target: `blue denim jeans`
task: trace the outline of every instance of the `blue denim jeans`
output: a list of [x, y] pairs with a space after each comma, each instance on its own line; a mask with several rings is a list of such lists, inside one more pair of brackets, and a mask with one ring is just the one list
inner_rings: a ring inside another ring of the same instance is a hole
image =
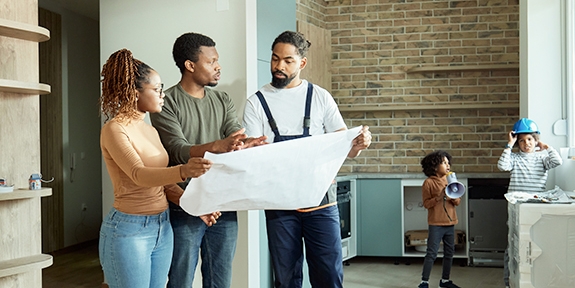
[[170, 203], [170, 213], [171, 221], [174, 232], [174, 255], [169, 274], [168, 288], [185, 288], [192, 287], [199, 254], [201, 253], [201, 269], [204, 288], [227, 288], [231, 286], [232, 264], [236, 247], [238, 229], [236, 212], [223, 212], [215, 225], [208, 227], [199, 217], [193, 216], [184, 211], [180, 206]]
[[452, 265], [454, 252], [455, 230], [453, 225], [449, 226], [439, 226], [429, 225], [426, 254], [424, 261], [422, 276], [422, 280], [427, 281], [429, 280], [430, 273], [438, 253], [440, 242], [443, 241], [443, 246], [442, 279], [449, 279]]
[[309, 269], [310, 284], [314, 287], [343, 287], [343, 273], [340, 222], [338, 209], [336, 205], [309, 212], [299, 212], [291, 210], [266, 210], [266, 223], [269, 247], [273, 266], [275, 287], [282, 287], [297, 288], [302, 287], [303, 274], [302, 270], [303, 260], [303, 247], [305, 242], [305, 254]]
[[169, 209], [157, 215], [137, 215], [122, 213], [113, 207], [104, 220], [101, 226], [99, 244], [99, 252], [100, 262], [103, 268], [105, 280], [110, 288], [124, 287], [126, 288], [137, 287], [164, 288], [166, 284], [173, 251], [173, 234], [169, 218]]

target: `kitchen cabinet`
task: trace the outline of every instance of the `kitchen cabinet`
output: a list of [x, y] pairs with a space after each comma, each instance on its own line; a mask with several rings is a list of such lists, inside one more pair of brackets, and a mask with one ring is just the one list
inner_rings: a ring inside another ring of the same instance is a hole
[[[407, 257], [424, 257], [426, 245], [414, 246], [405, 246], [406, 241], [404, 236], [407, 231], [418, 230], [428, 230], [427, 215], [427, 211], [423, 206], [421, 188], [425, 179], [405, 179], [401, 181], [400, 193], [402, 198], [400, 213], [402, 221], [402, 228], [401, 232], [402, 238], [402, 256]], [[456, 244], [454, 258], [468, 258], [468, 244], [466, 236], [468, 232], [467, 209], [467, 193], [462, 196], [460, 205], [456, 207], [458, 222], [454, 229], [463, 231], [464, 235], [460, 244]], [[457, 180], [467, 187], [467, 179], [458, 178]], [[442, 257], [441, 251], [437, 257]]]
[[358, 227], [357, 240], [357, 252], [358, 256], [402, 256], [403, 235], [402, 230], [401, 208], [402, 206], [401, 183], [401, 179], [359, 179], [356, 181], [357, 193], [357, 218]]

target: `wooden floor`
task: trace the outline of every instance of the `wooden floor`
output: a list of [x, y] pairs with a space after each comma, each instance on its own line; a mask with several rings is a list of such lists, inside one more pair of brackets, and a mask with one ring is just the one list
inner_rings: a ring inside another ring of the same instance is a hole
[[43, 270], [43, 288], [66, 288], [70, 287], [79, 288], [98, 288], [102, 287], [103, 277], [103, 273], [100, 265], [98, 253], [98, 244], [97, 240], [93, 240], [74, 247], [68, 248], [52, 253], [53, 257], [53, 265]]
[[[348, 261], [349, 266], [344, 266], [344, 287], [349, 288], [400, 288], [417, 287], [420, 281], [422, 265], [422, 259], [402, 259], [397, 263], [397, 259], [378, 257], [357, 257]], [[97, 239], [83, 244], [78, 247], [67, 248], [54, 254], [54, 264], [43, 270], [43, 288], [49, 288], [87, 287], [94, 288], [102, 288], [103, 275], [99, 261]], [[503, 268], [477, 267], [469, 267], [465, 265], [465, 259], [458, 259], [454, 263], [451, 274], [454, 282], [462, 287], [473, 288], [495, 288], [504, 287], [502, 278]], [[438, 282], [441, 275], [441, 260], [437, 260], [432, 270], [431, 281], [434, 285]], [[253, 287], [257, 288], [268, 288], [266, 287]]]

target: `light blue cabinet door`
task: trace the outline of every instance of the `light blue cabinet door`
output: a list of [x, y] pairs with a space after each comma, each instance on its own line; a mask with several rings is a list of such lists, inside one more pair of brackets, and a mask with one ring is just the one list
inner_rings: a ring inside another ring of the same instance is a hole
[[358, 256], [402, 256], [402, 248], [401, 205], [401, 179], [361, 179], [357, 181], [357, 193], [358, 205], [357, 209], [358, 221]]

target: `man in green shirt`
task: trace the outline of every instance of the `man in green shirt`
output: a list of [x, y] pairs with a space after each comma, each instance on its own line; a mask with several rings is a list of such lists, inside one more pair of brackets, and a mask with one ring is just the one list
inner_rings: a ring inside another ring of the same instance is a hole
[[[224, 92], [210, 89], [218, 84], [221, 67], [218, 62], [219, 57], [213, 40], [207, 36], [195, 33], [187, 33], [180, 36], [175, 42], [173, 48], [173, 58], [182, 75], [180, 82], [165, 91], [164, 106], [161, 113], [150, 115], [152, 124], [158, 131], [162, 142], [170, 157], [170, 165], [186, 163], [190, 157], [202, 157], [206, 151], [213, 153], [223, 153], [263, 144], [266, 137], [247, 138], [238, 120], [235, 107], [230, 97]], [[197, 217], [188, 214], [176, 203], [170, 202], [170, 218], [174, 233], [174, 252], [169, 275], [168, 288], [192, 287], [195, 270], [198, 260], [199, 251], [201, 250], [203, 287], [230, 287], [231, 283], [233, 257], [235, 252], [238, 228], [236, 212], [223, 212], [214, 226], [208, 219], [212, 214]], [[179, 184], [184, 189], [189, 180]]]

